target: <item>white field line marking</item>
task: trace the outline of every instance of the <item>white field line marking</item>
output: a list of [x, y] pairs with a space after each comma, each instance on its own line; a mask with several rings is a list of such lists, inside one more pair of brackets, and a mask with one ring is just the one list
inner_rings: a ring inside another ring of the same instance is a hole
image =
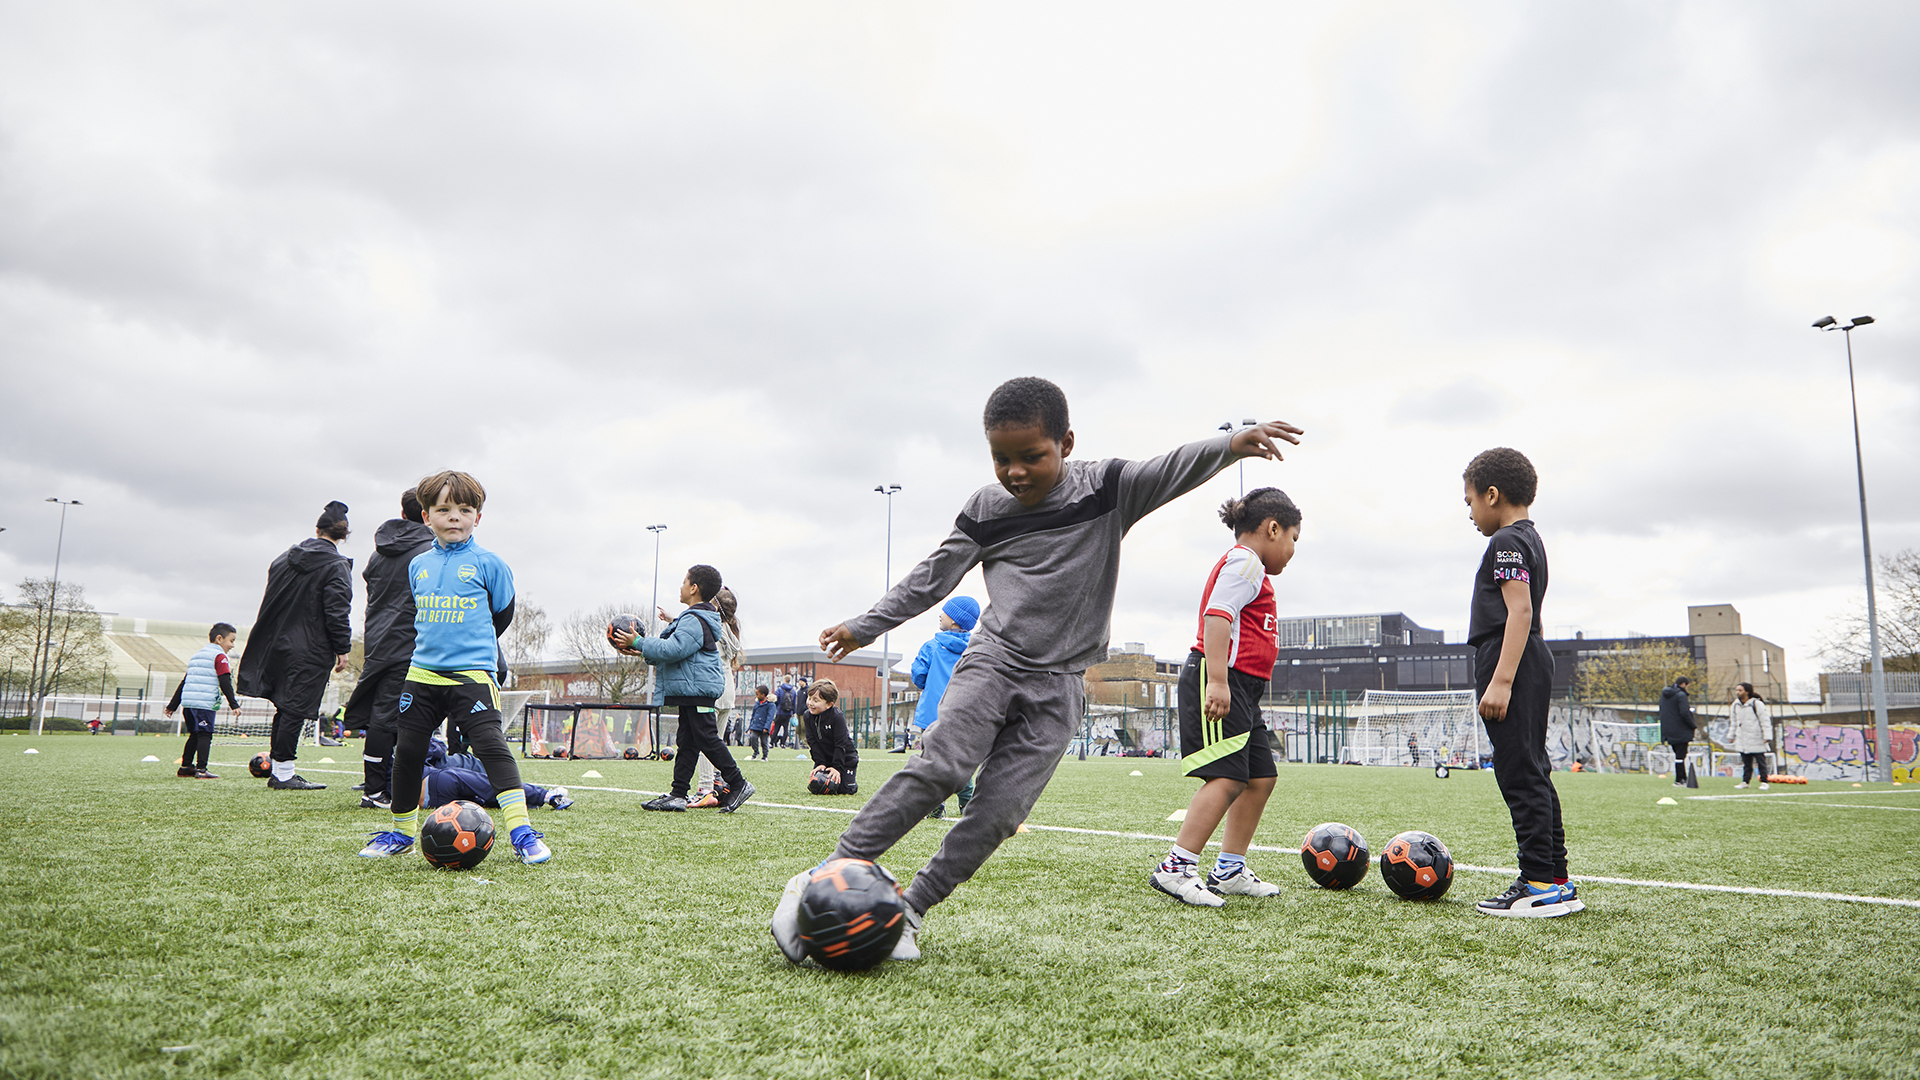
[[1684, 797], [1690, 801], [1699, 801], [1765, 799], [1814, 796], [1835, 797], [1876, 795], [1895, 796], [1907, 794], [1920, 794], [1920, 786], [1903, 791], [1883, 790], [1836, 791], [1806, 791], [1713, 795], [1697, 795]]
[[[1570, 875], [1573, 881], [1611, 884], [1627, 886], [1788, 898], [1812, 899], [1920, 909], [1920, 900], [1865, 896], [1846, 894], [1636, 879], [1591, 875]], [[1034, 832], [1051, 832], [1172, 843], [1177, 837], [1145, 833], [1035, 824], [1030, 822], [1026, 826]], [[752, 806], [851, 815], [858, 812], [858, 807], [849, 808], [763, 802], [752, 802]], [[1517, 869], [1509, 867], [1487, 867], [1456, 863], [1456, 868], [1464, 871], [1505, 876], [1517, 876]], [[661, 792], [613, 787], [563, 785], [572, 790], [587, 790], [640, 795], [657, 795]], [[1297, 853], [1298, 848], [1251, 844], [1248, 850], [1277, 853]], [[931, 819], [950, 826], [953, 819]], [[346, 770], [312, 770], [338, 772]], [[1211, 840], [1208, 846], [1218, 846]]]
[[1827, 807], [1853, 809], [1871, 809], [1913, 812], [1920, 812], [1920, 807], [1907, 807], [1885, 806], [1870, 804], [1841, 804], [1822, 803], [1818, 804], [1803, 804]]

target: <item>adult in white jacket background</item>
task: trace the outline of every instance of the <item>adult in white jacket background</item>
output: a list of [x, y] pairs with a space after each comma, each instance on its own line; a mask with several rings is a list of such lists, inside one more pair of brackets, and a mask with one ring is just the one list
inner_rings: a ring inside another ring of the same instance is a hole
[[1742, 755], [1743, 777], [1735, 789], [1746, 789], [1758, 771], [1760, 789], [1767, 790], [1767, 757], [1771, 749], [1770, 741], [1772, 732], [1771, 719], [1766, 703], [1755, 692], [1751, 683], [1742, 682], [1735, 686], [1731, 702], [1729, 742], [1732, 749]]

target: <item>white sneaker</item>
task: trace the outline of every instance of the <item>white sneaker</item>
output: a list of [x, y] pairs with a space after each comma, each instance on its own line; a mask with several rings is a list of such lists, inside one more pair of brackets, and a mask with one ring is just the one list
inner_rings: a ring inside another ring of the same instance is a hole
[[1766, 782], [1762, 781], [1758, 786], [1761, 791], [1769, 790], [1770, 785]]
[[1226, 877], [1220, 877], [1214, 872], [1210, 872], [1205, 883], [1209, 890], [1221, 896], [1236, 895], [1264, 898], [1276, 895], [1281, 891], [1278, 885], [1265, 882], [1257, 877], [1251, 869], [1244, 866]]
[[1222, 907], [1225, 902], [1221, 896], [1208, 889], [1196, 872], [1190, 870], [1182, 872], [1166, 872], [1157, 867], [1149, 876], [1150, 883], [1154, 888], [1191, 906]]
[[795, 874], [786, 884], [770, 923], [770, 931], [782, 953], [791, 963], [800, 964], [805, 958], [805, 946], [800, 934], [797, 921], [798, 908], [812, 874], [813, 867]]
[[890, 959], [898, 961], [915, 961], [921, 958], [921, 953], [917, 945], [917, 935], [924, 919], [924, 913], [915, 911], [910, 904], [904, 905], [906, 917], [903, 930], [890, 955]]
[[1749, 783], [1744, 781], [1733, 786], [1735, 790], [1740, 790], [1748, 788]]

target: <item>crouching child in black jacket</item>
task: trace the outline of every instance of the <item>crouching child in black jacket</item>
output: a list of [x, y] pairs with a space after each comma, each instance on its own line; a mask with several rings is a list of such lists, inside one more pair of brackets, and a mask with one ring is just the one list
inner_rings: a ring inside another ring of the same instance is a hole
[[858, 790], [855, 774], [857, 769], [858, 757], [843, 714], [837, 707], [837, 686], [829, 679], [818, 679], [809, 686], [803, 723], [813, 766], [808, 786], [811, 793], [818, 795], [856, 794]]

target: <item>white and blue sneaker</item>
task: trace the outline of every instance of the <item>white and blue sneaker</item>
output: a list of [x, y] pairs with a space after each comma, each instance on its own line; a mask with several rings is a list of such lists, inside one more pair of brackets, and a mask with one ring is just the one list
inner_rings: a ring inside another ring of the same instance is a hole
[[375, 858], [387, 857], [411, 850], [415, 843], [414, 838], [396, 830], [374, 832], [370, 841], [359, 853], [360, 857]]
[[1188, 905], [1206, 907], [1223, 907], [1225, 902], [1221, 896], [1208, 888], [1197, 873], [1197, 867], [1189, 863], [1172, 864], [1164, 862], [1149, 874], [1149, 882], [1154, 888]]
[[1208, 873], [1206, 880], [1206, 888], [1217, 895], [1239, 895], [1262, 898], [1275, 896], [1281, 891], [1279, 886], [1259, 879], [1250, 868], [1243, 864], [1225, 876], [1219, 875], [1217, 869]]
[[535, 830], [529, 825], [514, 827], [511, 833], [511, 842], [516, 854], [522, 863], [531, 864], [543, 863], [551, 859], [553, 853], [543, 841], [543, 834]]
[[1577, 901], [1577, 896], [1571, 898], [1580, 907], [1573, 907], [1568, 904], [1570, 888], [1550, 883], [1533, 883], [1520, 876], [1503, 894], [1480, 901], [1476, 906], [1479, 912], [1493, 916], [1544, 918], [1563, 916], [1584, 909], [1584, 904]]
[[552, 810], [558, 811], [567, 809], [575, 803], [565, 787], [556, 787], [549, 790], [547, 794], [546, 806]]

